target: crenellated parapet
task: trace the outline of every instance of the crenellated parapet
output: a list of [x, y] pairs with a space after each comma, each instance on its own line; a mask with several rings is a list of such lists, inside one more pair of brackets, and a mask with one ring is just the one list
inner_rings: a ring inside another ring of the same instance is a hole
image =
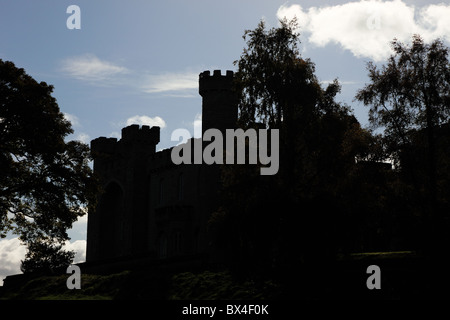
[[233, 71], [228, 70], [225, 75], [221, 75], [221, 70], [214, 70], [212, 76], [210, 71], [205, 71], [199, 74], [199, 94], [202, 96], [208, 92], [221, 90], [228, 91], [232, 90], [232, 84], [234, 75]]
[[156, 126], [150, 128], [150, 126], [144, 124], [141, 128], [136, 124], [125, 127], [122, 130], [122, 137], [121, 141], [124, 143], [136, 143], [134, 142], [151, 145], [157, 145], [160, 141], [160, 127]]
[[[160, 140], [160, 127], [155, 126], [151, 128], [145, 124], [141, 127], [138, 125], [131, 125], [122, 129], [122, 137], [120, 140], [113, 138], [100, 137], [91, 141], [91, 151], [94, 162], [94, 171], [101, 176], [107, 181], [109, 176], [115, 175], [125, 168], [134, 168], [145, 171], [145, 167], [139, 168], [145, 164], [147, 159], [156, 152], [156, 146]], [[123, 177], [117, 177], [114, 178], [120, 181]]]
[[149, 126], [145, 125], [141, 127], [138, 125], [131, 125], [122, 129], [122, 137], [119, 141], [117, 138], [112, 138], [100, 137], [91, 141], [91, 150], [95, 158], [95, 154], [107, 154], [111, 155], [115, 153], [123, 152], [129, 149], [134, 150], [128, 147], [135, 145], [140, 149], [149, 149], [154, 151], [160, 140], [160, 127], [155, 126], [150, 128]]
[[117, 143], [117, 138], [112, 138], [100, 137], [91, 141], [91, 150], [93, 154], [97, 153], [98, 154], [114, 154]]

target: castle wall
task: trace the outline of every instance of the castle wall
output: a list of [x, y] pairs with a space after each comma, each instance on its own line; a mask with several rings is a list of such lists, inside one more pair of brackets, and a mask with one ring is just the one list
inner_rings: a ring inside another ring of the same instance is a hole
[[[87, 262], [120, 257], [147, 255], [159, 258], [208, 252], [210, 241], [207, 234], [207, 222], [212, 212], [217, 208], [220, 183], [219, 167], [215, 165], [173, 164], [170, 157], [171, 149], [156, 152], [156, 146], [160, 139], [158, 127], [132, 125], [122, 129], [122, 139], [100, 137], [91, 142], [91, 148], [94, 160], [94, 171], [99, 177], [104, 189], [95, 212], [88, 212]], [[199, 74], [199, 93], [203, 96], [202, 111], [203, 131], [209, 128], [217, 128], [223, 131], [228, 128], [235, 128], [237, 113], [236, 97], [232, 89], [233, 72], [229, 71], [224, 76], [217, 70], [211, 75], [209, 71]]]

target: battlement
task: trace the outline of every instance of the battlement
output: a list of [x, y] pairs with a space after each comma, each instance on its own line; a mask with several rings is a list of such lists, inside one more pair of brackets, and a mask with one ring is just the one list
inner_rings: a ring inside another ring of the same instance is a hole
[[227, 70], [225, 75], [221, 75], [221, 70], [214, 70], [212, 76], [210, 71], [205, 71], [199, 74], [199, 92], [202, 97], [206, 92], [213, 90], [232, 90], [232, 83], [234, 75], [234, 71]]
[[135, 124], [129, 126], [122, 129], [122, 138], [119, 142], [117, 138], [112, 138], [100, 137], [95, 139], [91, 141], [91, 151], [95, 154], [114, 154], [118, 150], [122, 150], [122, 146], [130, 145], [136, 143], [145, 145], [154, 149], [160, 140], [160, 127], [155, 126], [151, 128], [146, 125], [140, 126]]
[[155, 145], [160, 142], [160, 127], [156, 126], [150, 128], [148, 125], [144, 125], [140, 128], [138, 124], [134, 124], [129, 126], [122, 129], [122, 137], [121, 141], [125, 143], [134, 142], [153, 144]]
[[116, 138], [112, 138], [100, 137], [91, 141], [91, 149], [93, 153], [112, 154], [114, 153], [117, 140]]

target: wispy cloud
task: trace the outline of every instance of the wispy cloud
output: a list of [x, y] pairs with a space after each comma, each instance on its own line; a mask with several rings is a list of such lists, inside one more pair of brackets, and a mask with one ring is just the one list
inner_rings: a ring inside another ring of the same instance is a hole
[[70, 77], [81, 81], [85, 81], [91, 84], [99, 86], [122, 86], [135, 88], [138, 91], [151, 94], [164, 94], [165, 96], [187, 98], [196, 97], [195, 91], [198, 87], [198, 72], [173, 72], [153, 73], [146, 71], [136, 71], [105, 60], [100, 59], [93, 54], [84, 54], [84, 55], [67, 58], [60, 63], [60, 71]]
[[392, 53], [389, 44], [395, 38], [403, 42], [410, 41], [412, 34], [420, 34], [427, 42], [439, 37], [450, 41], [450, 4], [430, 4], [419, 9], [400, 0], [389, 1], [367, 0], [361, 0], [340, 5], [304, 8], [297, 4], [289, 5], [282, 5], [277, 12], [278, 19], [285, 17], [289, 19], [297, 17], [301, 33], [305, 36], [308, 42], [317, 46], [322, 47], [332, 43], [338, 44], [358, 57], [367, 57], [377, 61], [385, 60]]
[[129, 73], [131, 71], [126, 68], [98, 58], [98, 57], [92, 54], [85, 54], [85, 55], [67, 58], [61, 62], [61, 70], [69, 76], [78, 80], [92, 82], [102, 85], [110, 84], [117, 80], [117, 76], [122, 76]]
[[[182, 91], [193, 90], [198, 88], [198, 73], [186, 72], [188, 73], [168, 73], [153, 75], [148, 75], [144, 76], [144, 80], [141, 87], [144, 92], [151, 93], [172, 93], [176, 91]], [[186, 94], [183, 96], [186, 97]]]

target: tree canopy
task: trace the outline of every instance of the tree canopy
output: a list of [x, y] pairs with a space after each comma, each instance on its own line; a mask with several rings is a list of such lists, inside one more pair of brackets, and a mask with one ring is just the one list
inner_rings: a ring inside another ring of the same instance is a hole
[[67, 231], [78, 218], [87, 212], [87, 207], [95, 204], [97, 186], [91, 168], [89, 167], [90, 155], [89, 147], [78, 141], [65, 141], [66, 137], [73, 132], [70, 122], [66, 120], [55, 99], [52, 95], [53, 87], [43, 82], [38, 83], [22, 69], [15, 66], [12, 62], [0, 60], [0, 234], [2, 238], [10, 231], [18, 235], [23, 242], [30, 243], [43, 239], [62, 242], [68, 239]]
[[[239, 96], [239, 112], [238, 125], [243, 128], [262, 127], [280, 130], [280, 169], [276, 175], [261, 177], [254, 165], [222, 166], [223, 196], [222, 206], [211, 216], [210, 226], [218, 246], [228, 253], [227, 260], [238, 272], [253, 277], [263, 274], [285, 275], [286, 284], [293, 283], [311, 284], [310, 289], [316, 288], [319, 281], [326, 281], [320, 267], [325, 266], [339, 254], [368, 251], [417, 250], [446, 243], [444, 239], [449, 227], [448, 221], [450, 180], [449, 117], [449, 75], [448, 50], [439, 39], [427, 45], [419, 36], [414, 36], [411, 46], [393, 40], [392, 45], [394, 53], [385, 66], [379, 67], [372, 63], [368, 64], [370, 83], [357, 92], [356, 98], [369, 107], [370, 127], [363, 128], [354, 116], [350, 107], [337, 101], [340, 85], [337, 79], [324, 88], [315, 74], [314, 62], [300, 55], [296, 21], [282, 20], [279, 27], [267, 30], [263, 21], [253, 30], [245, 30], [246, 45], [240, 58], [236, 62], [235, 87]], [[302, 269], [308, 276], [294, 281], [296, 271]]]
[[403, 145], [411, 144], [411, 137], [407, 132], [424, 129], [432, 130], [436, 127], [448, 122], [450, 114], [450, 72], [448, 56], [448, 49], [441, 40], [436, 40], [429, 44], [425, 43], [419, 35], [414, 35], [410, 46], [395, 40], [391, 43], [394, 54], [389, 58], [388, 63], [380, 68], [370, 62], [367, 67], [369, 72], [370, 83], [357, 92], [356, 99], [370, 106], [369, 117], [371, 125], [375, 128], [384, 128], [384, 134], [389, 140], [391, 154]]
[[449, 50], [439, 38], [428, 44], [418, 35], [414, 35], [410, 44], [404, 44], [394, 39], [391, 44], [393, 52], [386, 65], [379, 68], [372, 63], [368, 64], [370, 83], [357, 92], [356, 99], [370, 107], [369, 118], [372, 127], [383, 129], [383, 143], [385, 147], [385, 157], [393, 160], [402, 174], [401, 182], [403, 190], [409, 190], [409, 197], [415, 205], [411, 209], [421, 217], [425, 236], [423, 240], [427, 249], [436, 248], [445, 242], [436, 238], [442, 236], [448, 226], [448, 215], [449, 183], [449, 163], [450, 159], [448, 138], [450, 114], [450, 64], [448, 58]]
[[246, 45], [240, 58], [234, 64], [239, 68], [235, 74], [235, 84], [239, 99], [239, 126], [245, 128], [260, 126], [280, 130], [280, 169], [275, 176], [261, 177], [252, 165], [234, 166], [223, 166], [222, 170], [224, 202], [212, 217], [211, 223], [215, 228], [217, 243], [230, 252], [229, 261], [242, 272], [246, 270], [278, 270], [280, 274], [286, 273], [288, 267], [292, 271], [302, 263], [328, 259], [338, 251], [341, 245], [340, 241], [347, 237], [345, 224], [350, 221], [341, 208], [345, 202], [350, 202], [347, 182], [355, 166], [355, 157], [367, 158], [377, 144], [370, 132], [362, 128], [349, 107], [336, 101], [336, 96], [340, 90], [339, 82], [335, 80], [324, 89], [315, 73], [315, 65], [311, 60], [301, 57], [298, 49], [299, 39], [296, 22], [282, 20], [279, 27], [267, 30], [263, 21], [253, 30], [247, 30], [244, 35]]

